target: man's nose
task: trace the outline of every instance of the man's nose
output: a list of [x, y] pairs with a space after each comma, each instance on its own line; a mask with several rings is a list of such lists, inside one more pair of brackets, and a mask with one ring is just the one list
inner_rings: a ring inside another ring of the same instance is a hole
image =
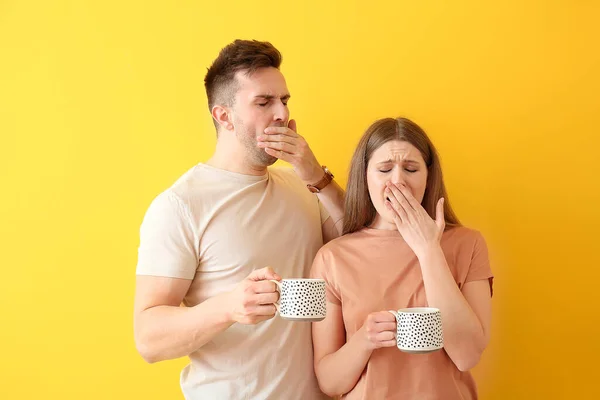
[[276, 107], [274, 114], [274, 120], [277, 122], [287, 123], [289, 118], [289, 112], [288, 108], [283, 102], [279, 102]]

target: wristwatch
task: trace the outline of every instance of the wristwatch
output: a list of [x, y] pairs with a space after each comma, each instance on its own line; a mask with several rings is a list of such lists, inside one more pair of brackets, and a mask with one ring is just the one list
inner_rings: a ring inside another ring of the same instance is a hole
[[324, 188], [333, 180], [334, 176], [325, 165], [322, 166], [325, 175], [324, 176], [321, 180], [314, 184], [307, 184], [307, 186], [308, 190], [312, 193], [318, 193]]

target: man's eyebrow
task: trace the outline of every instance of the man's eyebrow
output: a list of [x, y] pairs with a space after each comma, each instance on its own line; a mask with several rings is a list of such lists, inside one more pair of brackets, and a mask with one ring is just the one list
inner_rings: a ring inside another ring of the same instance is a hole
[[[278, 96], [266, 94], [255, 95], [255, 99], [262, 99], [269, 100], [273, 99], [278, 98]], [[290, 100], [288, 99], [292, 96], [290, 94], [286, 94], [286, 95], [280, 97], [281, 100]]]

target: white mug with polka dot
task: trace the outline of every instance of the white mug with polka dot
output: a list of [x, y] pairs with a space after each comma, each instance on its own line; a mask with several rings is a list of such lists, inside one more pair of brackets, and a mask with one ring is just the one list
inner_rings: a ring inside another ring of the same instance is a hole
[[322, 279], [284, 279], [280, 281], [272, 280], [277, 286], [280, 296], [279, 300], [275, 305], [281, 318], [292, 321], [320, 321], [324, 319], [326, 315], [325, 281]]
[[396, 317], [397, 325], [397, 330], [396, 337], [398, 349], [405, 352], [418, 354], [423, 353], [427, 353], [439, 350], [443, 348], [443, 336], [441, 314], [440, 310], [436, 308], [422, 307], [417, 307], [413, 308], [406, 308], [395, 311], [388, 311]]

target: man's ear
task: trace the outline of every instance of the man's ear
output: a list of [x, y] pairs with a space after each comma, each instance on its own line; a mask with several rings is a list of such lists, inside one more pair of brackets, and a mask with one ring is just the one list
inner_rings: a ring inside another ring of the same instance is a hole
[[212, 116], [219, 125], [221, 129], [230, 131], [234, 128], [231, 116], [231, 110], [227, 107], [220, 105], [214, 105], [211, 111]]

